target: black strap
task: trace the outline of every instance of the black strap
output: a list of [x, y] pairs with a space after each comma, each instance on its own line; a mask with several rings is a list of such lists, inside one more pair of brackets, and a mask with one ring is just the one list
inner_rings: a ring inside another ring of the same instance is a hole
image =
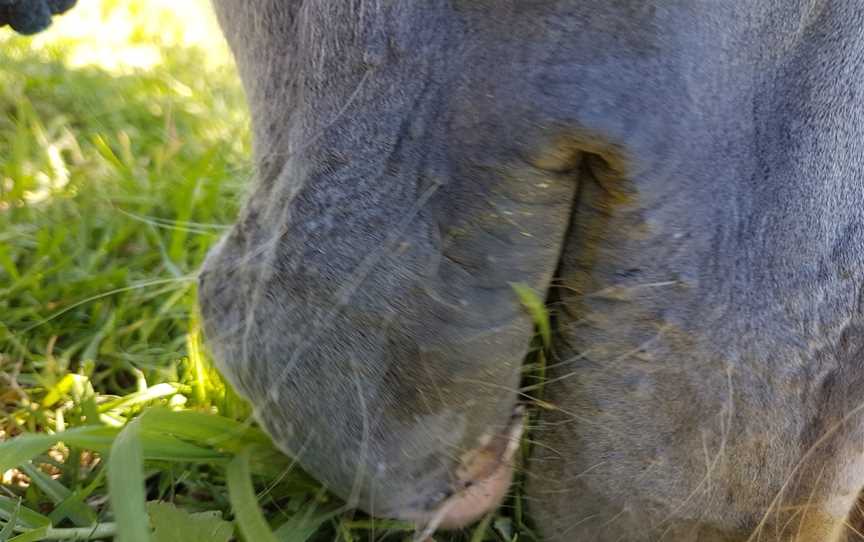
[[76, 0], [0, 0], [0, 27], [8, 24], [17, 32], [23, 34], [34, 34], [50, 26], [52, 16], [63, 13], [75, 5]]

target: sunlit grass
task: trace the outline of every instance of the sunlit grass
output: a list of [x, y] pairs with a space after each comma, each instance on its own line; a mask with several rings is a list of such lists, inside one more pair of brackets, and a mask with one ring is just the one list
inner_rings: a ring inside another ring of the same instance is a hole
[[[412, 525], [366, 518], [346, 509], [274, 448], [252, 421], [250, 407], [229, 388], [207, 361], [195, 309], [195, 274], [207, 250], [232, 221], [249, 176], [249, 141], [245, 103], [228, 53], [205, 0], [84, 0], [43, 34], [26, 39], [0, 29], [0, 375], [0, 541], [99, 539], [170, 541], [278, 541], [339, 540], [344, 542], [411, 539]], [[472, 530], [453, 535], [436, 535], [437, 540], [529, 540], [529, 532], [521, 530], [522, 502], [516, 497], [510, 516], [491, 516]]]
[[[194, 310], [195, 274], [207, 249], [232, 221], [247, 176], [248, 137], [244, 103], [226, 49], [203, 2], [86, 1], [36, 38], [20, 38], [4, 30], [0, 39], [0, 273], [0, 441], [0, 474], [0, 540], [83, 539], [101, 538], [175, 540], [184, 533], [159, 527], [161, 517], [181, 517], [181, 525], [215, 528], [226, 541], [236, 529], [225, 473], [235, 454], [243, 451], [247, 470], [262, 484], [274, 484], [267, 496], [244, 504], [263, 508], [274, 528], [294, 517], [289, 511], [325, 508], [327, 497], [289, 462], [249, 420], [250, 408], [230, 391], [205, 358]], [[156, 501], [170, 502], [174, 508], [153, 508]]]

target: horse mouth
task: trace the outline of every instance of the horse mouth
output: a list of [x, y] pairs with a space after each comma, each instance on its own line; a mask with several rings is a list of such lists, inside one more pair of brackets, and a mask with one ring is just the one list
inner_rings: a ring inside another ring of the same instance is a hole
[[504, 430], [495, 435], [487, 435], [481, 439], [480, 446], [462, 455], [452, 484], [453, 492], [429, 512], [415, 513], [403, 518], [416, 522], [418, 526], [416, 541], [426, 541], [437, 529], [457, 529], [473, 523], [499, 506], [507, 494], [513, 479], [516, 455], [519, 448], [525, 424], [525, 408], [517, 404], [509, 423]]

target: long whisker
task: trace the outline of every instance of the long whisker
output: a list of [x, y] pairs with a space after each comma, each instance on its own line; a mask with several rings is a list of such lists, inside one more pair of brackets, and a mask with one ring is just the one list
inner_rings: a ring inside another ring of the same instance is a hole
[[70, 305], [23, 329], [20, 333], [26, 333], [57, 318], [70, 311], [85, 304], [121, 293], [165, 284], [177, 283], [179, 285], [194, 283], [197, 279], [197, 275], [187, 275], [181, 277], [151, 280], [115, 289], [91, 296]]
[[231, 225], [213, 224], [173, 220], [169, 220], [156, 217], [151, 217], [137, 214], [123, 209], [119, 207], [115, 207], [116, 211], [132, 219], [158, 228], [177, 231], [184, 231], [199, 234], [207, 234], [213, 231], [225, 231], [230, 229]]

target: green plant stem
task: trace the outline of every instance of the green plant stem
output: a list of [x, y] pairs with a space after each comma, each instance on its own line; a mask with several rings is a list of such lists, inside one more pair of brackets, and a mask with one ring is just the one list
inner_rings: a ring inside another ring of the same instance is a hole
[[[50, 540], [81, 541], [112, 537], [116, 534], [116, 523], [103, 523], [92, 526], [72, 528], [45, 528], [43, 533], [35, 538], [29, 538], [29, 540]], [[16, 538], [29, 534], [25, 533]]]

